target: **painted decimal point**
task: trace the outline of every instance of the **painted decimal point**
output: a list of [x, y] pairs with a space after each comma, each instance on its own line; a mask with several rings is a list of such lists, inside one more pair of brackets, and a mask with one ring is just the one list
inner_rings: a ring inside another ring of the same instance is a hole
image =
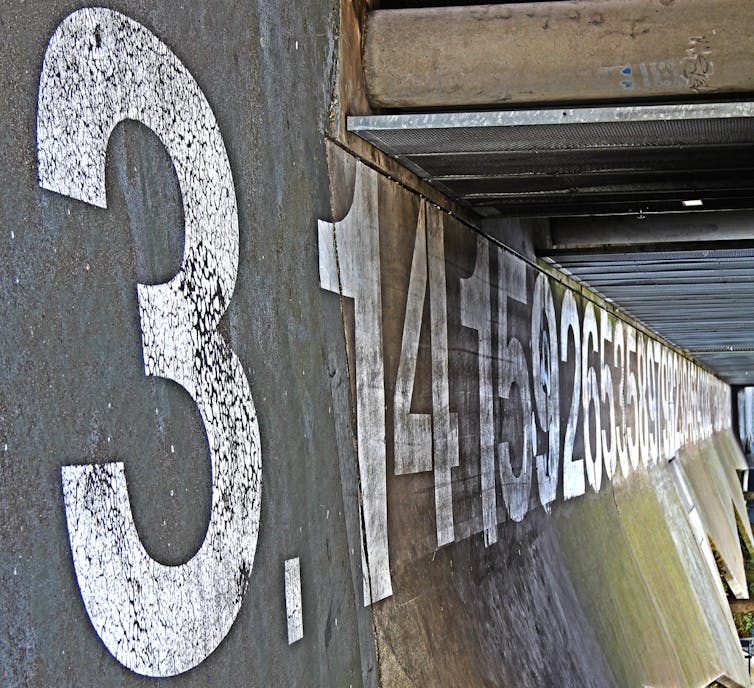
[[87, 613], [102, 642], [119, 662], [138, 674], [161, 677], [182, 673], [201, 663], [223, 640], [237, 616], [253, 566], [259, 523], [261, 492], [261, 456], [258, 423], [249, 385], [240, 362], [215, 329], [234, 290], [238, 260], [238, 224], [235, 190], [226, 150], [212, 110], [192, 76], [178, 58], [146, 28], [117, 12], [105, 9], [82, 9], [65, 18], [49, 41], [40, 78], [37, 129], [39, 183], [43, 188], [105, 208], [105, 157], [110, 133], [119, 122], [129, 118], [145, 124], [159, 136], [174, 164], [183, 198], [186, 238], [181, 270], [168, 284], [137, 286], [145, 373], [176, 381], [188, 391], [196, 403], [206, 431], [212, 470], [211, 512], [205, 540], [193, 558], [178, 566], [165, 566], [152, 559], [143, 548], [133, 521], [123, 463], [62, 467], [64, 501], [74, 567]]
[[288, 643], [292, 644], [302, 639], [304, 634], [303, 623], [302, 597], [300, 567], [300, 559], [297, 557], [285, 561], [284, 569], [285, 573], [285, 591]]

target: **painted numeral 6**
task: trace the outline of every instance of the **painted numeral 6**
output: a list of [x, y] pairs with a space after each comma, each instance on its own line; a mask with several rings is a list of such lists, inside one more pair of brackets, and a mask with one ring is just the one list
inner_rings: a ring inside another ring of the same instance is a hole
[[224, 143], [211, 108], [189, 71], [162, 42], [137, 22], [108, 9], [83, 9], [68, 16], [54, 32], [46, 52], [40, 78], [37, 127], [38, 169], [40, 187], [105, 208], [105, 158], [109, 136], [119, 121], [138, 120], [155, 132], [165, 146], [175, 166], [182, 195], [185, 221], [185, 248], [180, 272], [166, 284], [137, 286], [145, 373], [173, 380], [185, 388], [197, 404], [206, 432], [212, 469], [211, 515], [203, 544], [190, 560], [178, 566], [165, 566], [150, 558], [141, 543], [132, 518], [123, 462], [62, 467], [62, 482], [69, 537], [76, 575], [87, 613], [101, 640], [120, 663], [138, 674], [163, 677], [183, 673], [203, 661], [226, 636], [238, 613], [252, 568], [258, 535], [261, 492], [261, 455], [258, 426], [250, 388], [241, 364], [216, 329], [234, 291], [238, 261], [238, 224], [235, 189]]

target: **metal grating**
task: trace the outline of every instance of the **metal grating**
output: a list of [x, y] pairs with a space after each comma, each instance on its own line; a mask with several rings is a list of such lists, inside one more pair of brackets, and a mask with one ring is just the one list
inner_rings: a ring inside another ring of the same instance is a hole
[[622, 252], [576, 252], [552, 253], [548, 259], [592, 288], [674, 344], [686, 350], [729, 382], [735, 384], [751, 384], [754, 380], [754, 249], [696, 250], [637, 252], [628, 247]]
[[[508, 123], [503, 127], [492, 124], [474, 127], [439, 126], [434, 128], [363, 129], [359, 123], [363, 118], [349, 118], [349, 128], [398, 155], [404, 156], [443, 152], [452, 153], [500, 151], [565, 150], [611, 148], [638, 148], [657, 145], [676, 146], [727, 143], [750, 143], [754, 132], [754, 125], [749, 118], [740, 118], [705, 120], [700, 119], [634, 120], [598, 122], [589, 121], [575, 122], [564, 118], [562, 122], [536, 124]], [[409, 124], [415, 118], [405, 115], [396, 115], [383, 118], [394, 121], [407, 116]]]
[[396, 159], [447, 194], [485, 215], [542, 216], [658, 212], [682, 209], [681, 201], [690, 197], [704, 197], [706, 209], [754, 208], [754, 102], [707, 103], [480, 112], [383, 115], [348, 118], [348, 128]]

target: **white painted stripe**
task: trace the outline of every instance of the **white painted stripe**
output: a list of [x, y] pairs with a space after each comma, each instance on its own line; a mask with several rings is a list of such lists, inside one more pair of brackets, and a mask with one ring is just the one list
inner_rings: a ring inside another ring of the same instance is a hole
[[297, 556], [296, 558], [285, 560], [285, 592], [287, 623], [288, 643], [292, 644], [302, 639], [304, 634], [303, 624], [302, 600], [300, 570], [300, 561]]

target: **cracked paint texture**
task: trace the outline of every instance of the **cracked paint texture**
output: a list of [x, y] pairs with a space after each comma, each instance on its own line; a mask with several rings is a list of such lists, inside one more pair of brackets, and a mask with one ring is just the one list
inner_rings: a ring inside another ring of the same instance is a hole
[[50, 39], [40, 77], [37, 128], [38, 172], [41, 187], [105, 208], [105, 157], [110, 134], [119, 122], [132, 118], [156, 132], [173, 161], [182, 193], [185, 222], [185, 245], [181, 269], [168, 284], [137, 286], [145, 373], [173, 380], [185, 388], [197, 404], [206, 432], [212, 469], [211, 513], [205, 540], [194, 556], [179, 566], [163, 566], [145, 552], [133, 522], [123, 463], [62, 467], [62, 482], [70, 543], [76, 575], [87, 613], [101, 640], [117, 660], [137, 674], [165, 677], [185, 672], [203, 661], [223, 640], [237, 616], [253, 566], [261, 505], [261, 454], [258, 425], [250, 388], [239, 360], [215, 329], [235, 289], [238, 261], [238, 222], [234, 183], [223, 139], [211, 108], [192, 76], [176, 56], [145, 27], [111, 9], [82, 9], [66, 17]]

